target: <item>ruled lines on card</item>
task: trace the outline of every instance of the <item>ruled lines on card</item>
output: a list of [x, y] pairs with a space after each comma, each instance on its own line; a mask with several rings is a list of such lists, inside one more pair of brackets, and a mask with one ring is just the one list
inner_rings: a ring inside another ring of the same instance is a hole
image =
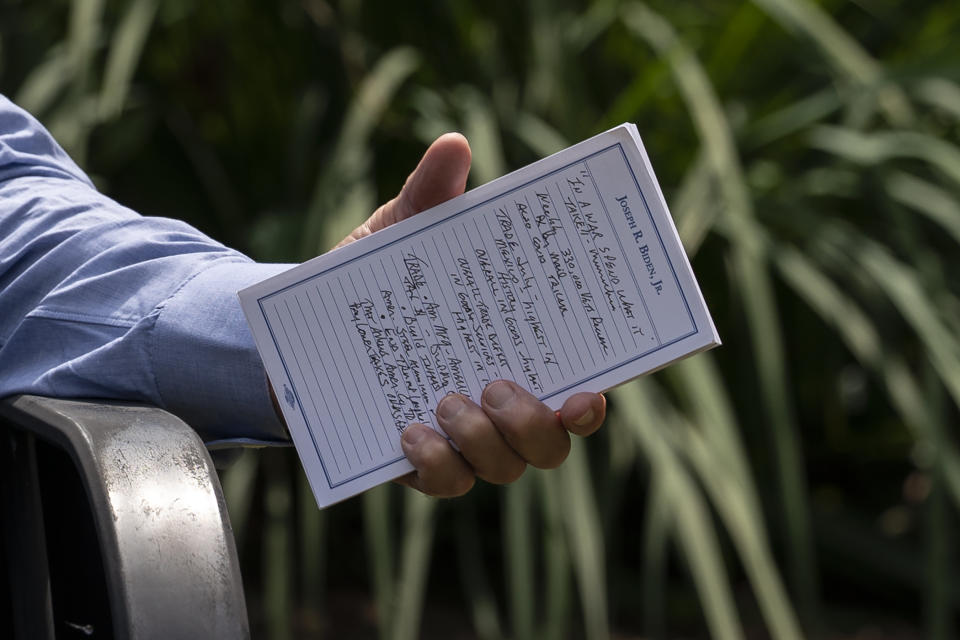
[[502, 377], [514, 380], [545, 400], [697, 332], [697, 325], [664, 242], [664, 230], [658, 228], [648, 202], [619, 142], [354, 257], [324, 268], [295, 283], [256, 298], [298, 402], [331, 489], [402, 459], [399, 436], [408, 424], [419, 421], [437, 427], [432, 410], [446, 393], [459, 392], [477, 399], [486, 383]]

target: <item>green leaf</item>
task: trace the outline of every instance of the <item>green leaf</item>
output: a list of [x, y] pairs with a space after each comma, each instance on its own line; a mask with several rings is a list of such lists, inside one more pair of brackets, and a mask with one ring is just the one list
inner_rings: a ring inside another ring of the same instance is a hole
[[922, 79], [915, 88], [915, 94], [917, 99], [930, 105], [936, 107], [949, 114], [956, 120], [960, 121], [960, 85], [950, 79], [939, 77]]
[[324, 165], [316, 180], [301, 243], [300, 257], [308, 259], [339, 241], [372, 214], [376, 200], [375, 191], [369, 181], [370, 149], [370, 136], [403, 83], [415, 70], [419, 64], [419, 56], [410, 47], [398, 47], [383, 55], [369, 74], [364, 77], [348, 108], [332, 157]]
[[476, 516], [477, 509], [475, 500], [466, 499], [457, 503], [457, 550], [461, 572], [463, 589], [472, 613], [474, 630], [481, 640], [501, 640], [504, 636], [501, 627], [497, 603], [490, 582], [480, 539], [482, 528]]
[[869, 134], [842, 127], [822, 125], [814, 128], [810, 134], [810, 141], [813, 146], [859, 164], [871, 166], [897, 159], [910, 158], [924, 160], [941, 171], [958, 185], [960, 185], [960, 148], [950, 142], [928, 134], [904, 130], [883, 131]]
[[472, 87], [460, 86], [455, 93], [454, 100], [463, 114], [464, 122], [464, 134], [470, 142], [473, 153], [470, 177], [471, 183], [475, 185], [485, 184], [503, 175], [507, 172], [500, 136], [500, 130], [497, 117], [488, 98]]
[[899, 87], [885, 82], [883, 67], [849, 34], [845, 31], [818, 5], [808, 0], [752, 0], [788, 30], [798, 32], [807, 37], [819, 47], [828, 61], [850, 81], [877, 91], [877, 101], [892, 121], [898, 124], [906, 124], [913, 120], [912, 107]]
[[513, 630], [513, 637], [524, 638], [534, 638], [535, 605], [534, 556], [535, 552], [531, 519], [533, 480], [530, 474], [524, 474], [521, 478], [506, 488], [503, 494], [503, 513], [504, 571], [507, 578], [507, 586]]
[[114, 32], [108, 54], [100, 97], [99, 116], [102, 121], [118, 116], [124, 106], [134, 72], [138, 63], [157, 10], [158, 0], [134, 0], [129, 6], [120, 24]]
[[611, 637], [608, 625], [608, 604], [605, 572], [603, 534], [600, 528], [601, 517], [594, 495], [584, 443], [580, 438], [573, 438], [570, 454], [562, 467], [556, 472], [560, 477], [565, 503], [564, 511], [566, 536], [570, 548], [585, 624], [585, 636], [590, 640], [599, 640]]
[[[777, 264], [786, 282], [792, 286], [826, 322], [832, 325], [851, 351], [865, 367], [875, 372], [884, 383], [892, 403], [908, 427], [912, 429], [921, 447], [931, 448], [934, 438], [929, 429], [932, 419], [919, 385], [900, 356], [885, 348], [877, 330], [860, 308], [800, 253], [788, 247], [779, 247], [777, 251]], [[960, 507], [960, 453], [949, 441], [938, 444], [939, 455], [937, 459], [950, 492], [958, 507]], [[834, 254], [832, 259], [837, 260], [836, 248], [820, 246]], [[935, 334], [943, 331], [935, 329]]]
[[629, 29], [648, 43], [669, 65], [701, 139], [707, 161], [715, 174], [724, 209], [724, 220], [729, 226], [732, 245], [732, 263], [745, 308], [765, 408], [774, 437], [786, 530], [790, 547], [791, 575], [805, 616], [815, 617], [817, 594], [814, 554], [800, 440], [795, 423], [787, 381], [785, 355], [771, 279], [762, 257], [759, 229], [754, 218], [753, 205], [744, 176], [731, 127], [703, 67], [665, 19], [640, 3], [632, 3], [624, 6], [623, 19]]
[[543, 525], [542, 541], [544, 569], [544, 592], [543, 621], [541, 637], [546, 640], [561, 639], [567, 637], [570, 624], [572, 591], [570, 558], [571, 554], [564, 527], [566, 506], [561, 489], [556, 481], [555, 473], [530, 470], [526, 472], [535, 474], [542, 497]]
[[369, 490], [361, 497], [363, 509], [364, 528], [379, 629], [381, 638], [390, 638], [397, 613], [396, 609], [394, 542], [395, 538], [391, 521], [391, 486], [387, 484]]
[[436, 500], [413, 490], [404, 491], [405, 502], [405, 524], [399, 573], [396, 590], [397, 596], [392, 629], [389, 637], [393, 640], [414, 640], [421, 636], [420, 624], [423, 611], [435, 523]]
[[901, 171], [895, 171], [890, 174], [885, 181], [884, 186], [891, 198], [923, 214], [938, 225], [952, 237], [956, 242], [960, 244], [960, 202], [948, 191], [930, 182]]
[[668, 500], [674, 533], [689, 565], [713, 637], [722, 640], [740, 640], [744, 637], [716, 533], [704, 497], [685, 468], [660, 433], [660, 428], [670, 423], [660, 408], [663, 401], [651, 392], [649, 381], [642, 379], [610, 392], [630, 417], [625, 422], [637, 437], [639, 446], [649, 457], [656, 483], [661, 483]]
[[522, 141], [539, 157], [546, 157], [571, 145], [569, 141], [557, 130], [540, 118], [530, 112], [521, 112], [517, 116], [513, 130], [517, 137]]
[[50, 51], [45, 60], [34, 68], [23, 82], [14, 97], [14, 102], [37, 117], [43, 117], [68, 84], [72, 75], [73, 62], [63, 46], [57, 46]]

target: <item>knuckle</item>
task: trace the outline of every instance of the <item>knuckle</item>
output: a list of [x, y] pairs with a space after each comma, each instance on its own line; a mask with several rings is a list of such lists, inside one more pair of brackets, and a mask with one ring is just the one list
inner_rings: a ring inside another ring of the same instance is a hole
[[474, 485], [475, 479], [473, 475], [465, 470], [460, 470], [462, 471], [450, 474], [436, 474], [430, 477], [424, 483], [424, 493], [439, 498], [453, 498], [461, 496], [470, 491]]
[[416, 467], [429, 472], [441, 468], [445, 465], [449, 458], [448, 447], [444, 441], [431, 441], [420, 448], [417, 455]]
[[569, 436], [555, 414], [540, 403], [521, 406], [513, 415], [497, 424], [505, 437], [524, 459], [539, 468], [551, 468], [559, 465], [565, 458], [569, 449]]
[[416, 488], [427, 495], [443, 498], [460, 496], [466, 493], [473, 487], [475, 480], [473, 475], [465, 464], [458, 460], [458, 456], [445, 441], [439, 440], [422, 448], [415, 463], [417, 470], [416, 477], [417, 481]]
[[472, 474], [466, 473], [458, 474], [457, 479], [452, 482], [451, 485], [450, 497], [458, 497], [466, 494], [472, 489], [475, 483], [475, 478]]
[[543, 469], [551, 469], [560, 466], [569, 454], [571, 445], [569, 437], [564, 433], [560, 433], [549, 446], [537, 447], [535, 456], [527, 459], [533, 466]]
[[516, 404], [518, 405], [499, 420], [497, 426], [506, 433], [522, 441], [527, 439], [536, 435], [542, 421], [542, 417], [536, 406], [526, 402]]
[[585, 425], [579, 425], [575, 423], [564, 423], [568, 431], [576, 435], [585, 437], [591, 435], [599, 426], [598, 421], [594, 421]]
[[487, 480], [492, 483], [497, 484], [509, 484], [519, 479], [526, 469], [526, 462], [518, 456], [514, 456], [513, 458], [506, 461], [497, 468], [490, 476]]
[[450, 424], [450, 431], [456, 432], [456, 441], [461, 448], [469, 448], [480, 445], [488, 440], [494, 427], [482, 410], [477, 407], [469, 407], [460, 414], [455, 422]]

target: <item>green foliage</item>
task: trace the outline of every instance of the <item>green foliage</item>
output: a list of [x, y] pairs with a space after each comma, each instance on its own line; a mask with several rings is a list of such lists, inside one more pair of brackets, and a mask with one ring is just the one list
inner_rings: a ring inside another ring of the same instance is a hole
[[[763, 632], [780, 640], [855, 630], [866, 621], [924, 630], [932, 638], [949, 638], [959, 603], [951, 545], [960, 499], [960, 456], [955, 429], [960, 403], [960, 299], [954, 275], [960, 267], [960, 5], [954, 2], [768, 0], [707, 2], [534, 0], [527, 3], [448, 2], [401, 5], [370, 0], [195, 3], [184, 0], [80, 0], [40, 3], [0, 0], [0, 90], [40, 117], [108, 194], [143, 213], [178, 216], [263, 260], [294, 261], [326, 249], [396, 192], [426, 143], [445, 130], [461, 129], [473, 143], [475, 185], [625, 120], [638, 123], [725, 346], [610, 393], [611, 417], [603, 433], [576, 445], [561, 470], [531, 473], [511, 488], [477, 487], [469, 498], [444, 504], [389, 486], [319, 514], [289, 452], [248, 453], [223, 479], [246, 570], [252, 622], [269, 637], [356, 634], [374, 624], [384, 639], [473, 634], [482, 638], [604, 638], [621, 632], [742, 638]], [[346, 628], [344, 595], [358, 593], [375, 608], [372, 620]]]

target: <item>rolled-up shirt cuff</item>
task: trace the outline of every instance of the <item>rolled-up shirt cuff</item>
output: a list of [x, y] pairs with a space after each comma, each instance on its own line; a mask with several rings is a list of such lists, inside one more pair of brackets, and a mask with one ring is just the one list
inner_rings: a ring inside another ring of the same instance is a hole
[[226, 257], [214, 261], [185, 282], [159, 309], [150, 346], [157, 387], [165, 408], [189, 423], [209, 445], [264, 445], [289, 443], [288, 435], [271, 402], [266, 374], [238, 300], [237, 291], [292, 267], [285, 264], [262, 264]]

